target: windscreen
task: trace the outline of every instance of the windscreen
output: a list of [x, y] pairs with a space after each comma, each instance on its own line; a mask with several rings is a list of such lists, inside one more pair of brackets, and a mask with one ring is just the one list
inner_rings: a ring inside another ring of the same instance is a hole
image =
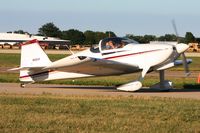
[[101, 50], [105, 50], [116, 49], [122, 48], [128, 44], [137, 44], [139, 43], [135, 41], [130, 39], [124, 38], [114, 37], [116, 38], [109, 38], [103, 39], [100, 45], [101, 45]]

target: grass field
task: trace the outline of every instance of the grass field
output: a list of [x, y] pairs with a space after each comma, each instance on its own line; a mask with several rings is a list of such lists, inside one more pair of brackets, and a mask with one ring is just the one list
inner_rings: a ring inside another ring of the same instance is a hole
[[200, 132], [200, 102], [197, 100], [173, 99], [169, 98], [154, 98], [132, 97], [78, 97], [71, 96], [67, 97], [50, 95], [46, 94], [38, 96], [20, 95], [16, 95], [0, 94], [0, 132], [71, 132], [89, 132], [93, 133], [98, 132], [113, 132], [117, 133], [132, 132], [163, 132], [161, 133], [170, 132]]

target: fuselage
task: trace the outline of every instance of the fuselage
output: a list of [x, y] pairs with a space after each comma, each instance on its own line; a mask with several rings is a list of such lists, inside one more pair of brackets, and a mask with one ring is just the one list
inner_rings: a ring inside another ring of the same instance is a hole
[[[91, 48], [73, 55], [67, 57], [56, 62], [54, 62], [51, 68], [58, 68], [63, 71], [68, 71], [76, 73], [81, 73], [89, 75], [99, 76], [106, 75], [112, 75], [123, 74], [132, 73], [138, 71], [139, 71], [146, 66], [150, 66], [152, 67], [162, 63], [166, 61], [171, 55], [173, 51], [173, 47], [172, 45], [162, 44], [144, 44], [132, 43], [128, 43], [124, 46], [119, 48], [107, 49], [102, 49], [103, 41], [100, 41], [99, 46], [94, 48]], [[86, 59], [88, 58], [101, 59], [105, 60], [109, 60], [134, 66], [139, 66], [136, 68], [134, 67], [121, 70], [119, 68], [118, 70], [104, 67], [100, 66], [90, 63], [90, 67], [87, 67], [88, 65], [80, 67], [79, 68], [78, 64], [88, 60]], [[77, 57], [88, 57], [84, 59], [80, 61], [81, 60]], [[76, 66], [77, 63], [77, 68]]]

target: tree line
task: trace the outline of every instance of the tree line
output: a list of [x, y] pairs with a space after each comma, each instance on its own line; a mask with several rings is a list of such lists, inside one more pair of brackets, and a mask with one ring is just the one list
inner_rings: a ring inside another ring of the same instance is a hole
[[186, 32], [185, 37], [178, 37], [174, 34], [166, 34], [163, 36], [156, 37], [155, 35], [151, 35], [137, 36], [130, 34], [129, 34], [125, 36], [131, 39], [133, 39], [139, 42], [140, 43], [149, 43], [151, 41], [179, 41], [181, 43], [186, 43], [186, 44], [190, 43], [194, 43], [198, 42], [198, 43], [200, 42], [200, 38], [195, 38], [193, 34], [190, 32]]
[[[84, 32], [80, 31], [76, 29], [72, 29], [66, 30], [61, 31], [54, 23], [50, 22], [43, 25], [38, 29], [38, 34], [35, 35], [38, 35], [50, 37], [54, 37], [66, 40], [70, 40], [72, 45], [78, 44], [81, 45], [87, 45], [98, 44], [101, 39], [108, 37], [116, 37], [116, 35], [114, 32], [110, 31], [102, 32], [98, 31], [94, 31], [88, 30]], [[175, 41], [179, 40], [179, 42], [182, 42], [187, 44], [191, 42], [200, 42], [200, 38], [195, 38], [193, 34], [190, 32], [186, 32], [185, 37], [177, 37], [176, 35], [172, 34], [165, 34], [164, 36], [160, 36], [158, 37], [154, 35], [148, 35], [140, 36], [132, 34], [128, 34], [124, 36], [131, 39], [133, 39], [138, 42], [141, 43], [148, 43], [151, 41]], [[22, 30], [17, 30], [19, 31], [14, 31], [14, 33], [25, 34], [29, 34], [29, 33]]]

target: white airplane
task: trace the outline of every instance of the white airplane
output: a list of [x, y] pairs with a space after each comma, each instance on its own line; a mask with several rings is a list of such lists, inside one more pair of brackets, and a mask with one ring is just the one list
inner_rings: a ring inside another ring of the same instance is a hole
[[[185, 58], [184, 53], [188, 47], [188, 45], [182, 43], [176, 44], [169, 44], [165, 43], [161, 44], [140, 44], [133, 40], [128, 39], [124, 38], [115, 37], [113, 38], [106, 38], [100, 41], [98, 46], [91, 47], [91, 48], [81, 52], [77, 53], [56, 61], [52, 62], [41, 48], [36, 40], [29, 41], [21, 45], [21, 63], [19, 68], [9, 69], [12, 70], [20, 70], [20, 75], [21, 87], [25, 87], [25, 83], [32, 83], [40, 81], [44, 81], [62, 79], [68, 79], [97, 76], [116, 75], [126, 74], [130, 73], [141, 72], [141, 76], [136, 80], [126, 84], [117, 87], [118, 90], [127, 91], [134, 91], [139, 90], [142, 86], [142, 82], [145, 76], [148, 72], [157, 71], [160, 73], [160, 82], [153, 86], [156, 88], [165, 89], [172, 88], [171, 82], [164, 80], [164, 70], [179, 65], [184, 64], [187, 74], [188, 72], [188, 64], [193, 61]], [[181, 55], [183, 55], [183, 60], [175, 60]]]

